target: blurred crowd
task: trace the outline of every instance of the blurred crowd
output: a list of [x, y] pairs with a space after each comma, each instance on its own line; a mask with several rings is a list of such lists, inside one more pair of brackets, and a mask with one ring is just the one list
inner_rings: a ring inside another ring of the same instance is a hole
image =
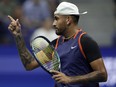
[[[10, 15], [15, 19], [19, 19], [19, 21], [21, 24], [23, 36], [26, 42], [29, 43], [29, 41], [38, 35], [42, 35], [49, 36], [49, 37], [51, 40], [57, 37], [56, 35], [52, 35], [52, 33], [55, 31], [51, 30], [52, 28], [53, 14], [57, 6], [61, 0], [0, 0], [0, 44], [12, 45], [13, 44], [14, 46], [14, 40], [12, 36], [8, 30], [8, 26], [10, 22], [7, 16]], [[115, 25], [114, 29], [114, 33], [112, 39], [113, 37], [112, 43], [113, 41], [113, 46], [116, 46], [116, 0], [113, 0], [114, 4], [114, 13], [115, 21], [114, 25]], [[46, 30], [43, 30], [44, 29]], [[46, 33], [43, 33], [44, 32]]]
[[[0, 44], [13, 44], [14, 42], [13, 38], [9, 31], [8, 30], [8, 26], [10, 22], [10, 20], [6, 17], [9, 15], [10, 15], [15, 19], [19, 19], [19, 21], [21, 24], [23, 36], [25, 40], [26, 41], [28, 42], [29, 41], [35, 37], [36, 37], [37, 34], [35, 33], [39, 32], [41, 32], [37, 30], [45, 29], [46, 33], [47, 34], [53, 30], [49, 30], [53, 28], [52, 27], [53, 14], [56, 8], [59, 3], [59, 0], [0, 0]], [[56, 37], [58, 36], [53, 36]]]
[[115, 22], [114, 30], [113, 39], [113, 46], [116, 46], [116, 0], [114, 0], [114, 14], [115, 20], [114, 18]]

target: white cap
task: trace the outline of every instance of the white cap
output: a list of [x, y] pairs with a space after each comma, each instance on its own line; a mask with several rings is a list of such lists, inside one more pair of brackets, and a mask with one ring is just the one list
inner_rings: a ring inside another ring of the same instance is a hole
[[61, 2], [56, 9], [56, 12], [55, 10], [54, 14], [67, 15], [80, 15], [88, 13], [86, 12], [88, 11], [82, 12], [84, 13], [79, 13], [79, 9], [78, 8], [75, 4], [67, 2]]

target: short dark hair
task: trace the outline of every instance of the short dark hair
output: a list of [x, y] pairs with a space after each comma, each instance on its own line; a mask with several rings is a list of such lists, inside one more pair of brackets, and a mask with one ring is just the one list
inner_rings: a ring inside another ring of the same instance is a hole
[[81, 16], [77, 15], [71, 15], [74, 23], [77, 24], [78, 24], [79, 18]]

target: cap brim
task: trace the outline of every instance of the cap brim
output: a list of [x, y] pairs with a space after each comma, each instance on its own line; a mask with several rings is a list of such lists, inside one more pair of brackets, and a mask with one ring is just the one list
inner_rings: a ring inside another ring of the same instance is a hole
[[79, 15], [87, 14], [89, 12], [86, 11], [82, 13], [79, 13]]

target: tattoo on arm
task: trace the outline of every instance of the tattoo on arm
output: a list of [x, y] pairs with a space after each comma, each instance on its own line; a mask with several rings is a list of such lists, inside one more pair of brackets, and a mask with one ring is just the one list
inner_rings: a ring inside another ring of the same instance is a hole
[[23, 36], [19, 36], [15, 37], [16, 42], [19, 54], [22, 62], [25, 68], [26, 68], [27, 65], [31, 63], [34, 59], [33, 57], [27, 48], [26, 49], [25, 43], [22, 37]]

